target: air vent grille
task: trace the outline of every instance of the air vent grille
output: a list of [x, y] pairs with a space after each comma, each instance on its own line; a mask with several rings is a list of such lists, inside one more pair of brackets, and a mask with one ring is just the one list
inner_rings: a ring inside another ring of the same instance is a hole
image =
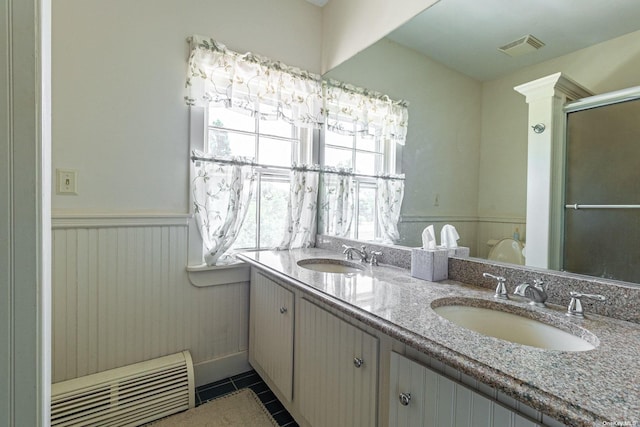
[[497, 49], [502, 52], [513, 57], [523, 55], [529, 53], [534, 52], [544, 46], [545, 44], [534, 36], [529, 34], [522, 37], [503, 46]]
[[137, 426], [195, 406], [193, 366], [189, 351], [184, 351], [179, 353], [59, 383], [52, 384], [51, 426]]

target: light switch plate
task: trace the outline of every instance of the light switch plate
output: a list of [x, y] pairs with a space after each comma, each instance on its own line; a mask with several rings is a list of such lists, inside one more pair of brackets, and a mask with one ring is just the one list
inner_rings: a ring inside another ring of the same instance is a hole
[[71, 170], [56, 169], [57, 179], [57, 194], [77, 195], [77, 171]]

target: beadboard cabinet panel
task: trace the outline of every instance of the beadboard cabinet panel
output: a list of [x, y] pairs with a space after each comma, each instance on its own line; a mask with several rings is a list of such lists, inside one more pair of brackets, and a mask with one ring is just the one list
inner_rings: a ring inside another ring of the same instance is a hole
[[187, 260], [187, 226], [169, 222], [163, 224], [153, 217], [146, 226], [143, 219], [123, 226], [121, 220], [88, 221], [74, 218], [78, 226], [63, 221], [64, 226], [56, 227], [54, 218], [53, 241], [53, 361], [53, 382], [58, 382], [190, 349], [195, 365], [248, 350], [248, 314], [249, 282], [244, 282], [208, 287], [195, 287], [190, 284], [186, 270]]
[[391, 356], [391, 373], [389, 395], [389, 425], [397, 427], [439, 426], [456, 427], [540, 427], [541, 425], [509, 409], [471, 389], [405, 357], [393, 352]]
[[297, 389], [296, 398], [300, 413], [311, 426], [373, 427], [377, 425], [378, 375], [378, 352], [379, 344], [377, 338], [342, 320], [307, 300], [301, 299], [297, 306], [299, 322], [296, 327]]
[[294, 306], [294, 294], [258, 272], [253, 271], [252, 276], [250, 295], [250, 339], [249, 358], [252, 365], [257, 366], [275, 386], [284, 398], [288, 401], [292, 401], [293, 385], [293, 348], [295, 307]]

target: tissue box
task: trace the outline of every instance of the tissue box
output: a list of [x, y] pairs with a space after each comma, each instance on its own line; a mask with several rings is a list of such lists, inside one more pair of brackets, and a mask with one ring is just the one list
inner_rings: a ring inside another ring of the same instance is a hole
[[465, 257], [469, 257], [470, 253], [470, 248], [466, 247], [458, 247], [454, 248], [440, 248], [448, 252], [448, 256]]
[[412, 277], [430, 281], [436, 281], [448, 279], [448, 250], [444, 249], [427, 250], [420, 248], [412, 248], [411, 259], [411, 273]]

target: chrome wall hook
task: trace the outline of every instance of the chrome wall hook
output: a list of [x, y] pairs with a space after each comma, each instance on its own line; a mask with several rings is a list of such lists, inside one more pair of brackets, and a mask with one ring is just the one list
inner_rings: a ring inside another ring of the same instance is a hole
[[545, 124], [539, 123], [531, 127], [533, 129], [535, 133], [539, 134], [543, 133], [546, 128]]

